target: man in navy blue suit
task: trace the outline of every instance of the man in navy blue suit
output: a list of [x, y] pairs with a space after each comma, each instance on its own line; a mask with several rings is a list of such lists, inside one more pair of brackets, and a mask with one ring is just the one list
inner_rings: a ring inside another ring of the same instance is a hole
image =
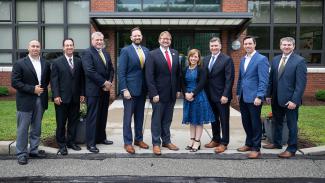
[[114, 75], [114, 71], [110, 56], [104, 48], [104, 35], [100, 32], [94, 32], [91, 36], [91, 42], [92, 46], [85, 50], [84, 54], [82, 57], [82, 62], [85, 75], [85, 90], [87, 106], [86, 131], [86, 137], [87, 149], [91, 152], [96, 153], [100, 152], [96, 146], [97, 143], [109, 145], [114, 143], [106, 139], [106, 133], [105, 131], [106, 127], [110, 92]]
[[289, 131], [288, 146], [285, 151], [277, 155], [281, 158], [289, 158], [295, 155], [297, 148], [297, 135], [298, 129], [297, 125], [298, 115], [298, 109], [301, 103], [307, 80], [307, 67], [304, 58], [294, 53], [293, 51], [295, 47], [295, 40], [291, 37], [285, 37], [280, 40], [280, 49], [282, 50], [282, 54], [275, 57], [272, 62], [267, 97], [267, 102], [271, 103], [273, 116], [273, 124], [275, 125], [274, 140], [272, 144], [263, 145], [263, 148], [270, 149], [282, 149], [282, 132], [284, 117], [286, 117], [287, 124]]
[[[210, 40], [209, 44], [211, 55], [204, 58], [204, 65], [209, 72], [207, 81], [205, 86], [205, 90], [209, 99], [210, 104], [213, 110], [213, 112], [216, 118], [216, 122], [211, 124], [213, 136], [211, 142], [205, 145], [206, 148], [211, 148], [216, 147], [215, 150], [216, 153], [221, 153], [225, 151], [229, 142], [229, 125], [230, 107], [230, 103], [232, 99], [232, 89], [234, 81], [234, 66], [232, 58], [222, 53], [221, 52], [221, 43], [220, 38], [214, 37]], [[222, 138], [221, 135], [221, 129], [222, 131]]]
[[122, 49], [119, 59], [119, 66], [118, 70], [119, 82], [119, 89], [123, 96], [124, 113], [123, 122], [123, 130], [124, 148], [128, 153], [133, 154], [135, 153], [135, 149], [132, 145], [133, 141], [132, 129], [131, 128], [132, 114], [134, 117], [134, 144], [141, 148], [148, 149], [149, 147], [143, 140], [143, 130], [144, 110], [146, 95], [146, 90], [147, 92], [145, 81], [144, 67], [145, 61], [148, 56], [149, 51], [145, 46], [141, 46], [142, 38], [142, 34], [140, 29], [137, 27], [132, 29], [130, 38], [132, 42], [132, 44]]
[[256, 45], [256, 41], [254, 37], [250, 36], [246, 36], [243, 40], [243, 43], [246, 54], [241, 60], [239, 69], [239, 73], [237, 85], [237, 101], [239, 101], [242, 120], [243, 126], [246, 133], [246, 140], [244, 146], [236, 149], [241, 152], [252, 151], [247, 154], [248, 158], [254, 159], [259, 158], [261, 154], [260, 152], [262, 132], [262, 125], [260, 117], [263, 99], [265, 98], [268, 84], [269, 76], [269, 63], [267, 58], [259, 53], [255, 49]]
[[160, 156], [161, 152], [160, 146], [162, 142], [162, 146], [175, 151], [179, 150], [179, 148], [171, 142], [170, 128], [172, 120], [174, 107], [177, 98], [180, 94], [180, 78], [179, 55], [177, 51], [170, 48], [172, 36], [168, 31], [163, 31], [159, 36], [159, 41], [160, 47], [150, 52], [146, 61], [145, 70], [149, 98], [150, 98], [153, 110], [151, 124], [151, 128], [153, 149], [153, 153]]

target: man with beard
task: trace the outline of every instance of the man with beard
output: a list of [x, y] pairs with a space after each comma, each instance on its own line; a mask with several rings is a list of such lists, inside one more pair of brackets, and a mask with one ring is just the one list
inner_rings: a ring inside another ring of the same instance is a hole
[[119, 82], [119, 87], [120, 91], [123, 96], [124, 113], [123, 122], [123, 132], [124, 148], [128, 153], [133, 154], [135, 153], [135, 149], [132, 145], [133, 141], [132, 129], [131, 128], [132, 114], [134, 117], [134, 145], [138, 146], [141, 148], [148, 149], [149, 147], [143, 140], [143, 134], [142, 127], [143, 129], [144, 110], [146, 95], [146, 88], [144, 71], [144, 67], [145, 61], [148, 56], [149, 50], [145, 47], [140, 45], [142, 41], [142, 36], [141, 31], [138, 27], [131, 29], [131, 34], [130, 38], [132, 42], [132, 44], [122, 49], [119, 59], [119, 66], [118, 70]]

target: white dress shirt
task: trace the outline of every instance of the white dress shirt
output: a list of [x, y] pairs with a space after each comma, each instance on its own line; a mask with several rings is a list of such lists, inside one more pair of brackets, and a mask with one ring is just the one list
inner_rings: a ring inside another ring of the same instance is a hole
[[[170, 62], [171, 65], [171, 67], [173, 62], [172, 55], [169, 48], [167, 50], [170, 58], [171, 64]], [[164, 56], [167, 61], [167, 59], [165, 53], [166, 50], [160, 46], [160, 49]]]
[[247, 66], [248, 66], [250, 62], [252, 57], [253, 57], [256, 52], [256, 50], [254, 50], [249, 56], [248, 54], [245, 56], [244, 69], [246, 72]]
[[41, 84], [41, 68], [40, 57], [37, 58], [39, 59], [34, 60], [36, 59], [34, 59], [29, 55], [28, 55], [31, 61], [36, 72], [39, 84]]

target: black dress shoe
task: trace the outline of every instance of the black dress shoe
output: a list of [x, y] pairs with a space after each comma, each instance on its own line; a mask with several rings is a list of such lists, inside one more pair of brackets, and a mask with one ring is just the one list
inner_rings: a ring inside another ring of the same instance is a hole
[[28, 162], [28, 160], [26, 156], [22, 156], [18, 158], [18, 164], [21, 165], [26, 165]]
[[90, 146], [92, 147], [87, 146], [87, 148], [90, 152], [95, 153], [99, 153], [99, 149], [95, 146]]
[[38, 154], [33, 153], [29, 153], [29, 157], [33, 158], [37, 158], [41, 159], [42, 158], [46, 158], [46, 154], [36, 153]]
[[105, 139], [104, 141], [100, 142], [102, 144], [109, 145], [113, 144], [113, 141], [112, 141]]
[[57, 154], [66, 155], [68, 154], [67, 148], [64, 146], [65, 147], [61, 147], [58, 151]]
[[81, 149], [78, 145], [74, 144], [68, 144], [67, 147], [72, 149], [76, 151], [80, 151]]

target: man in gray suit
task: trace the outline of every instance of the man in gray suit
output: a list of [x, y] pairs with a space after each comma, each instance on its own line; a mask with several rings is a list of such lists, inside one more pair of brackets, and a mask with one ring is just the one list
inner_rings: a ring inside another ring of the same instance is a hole
[[12, 72], [12, 87], [16, 89], [17, 125], [16, 153], [18, 160], [18, 164], [23, 165], [28, 164], [28, 159], [27, 157], [28, 153], [27, 149], [28, 143], [28, 137], [29, 135], [30, 148], [29, 157], [36, 158], [44, 158], [45, 156], [44, 151], [39, 151], [38, 147], [40, 143], [41, 129], [41, 123], [44, 111], [48, 108], [48, 93], [47, 88], [50, 78], [50, 64], [45, 61], [40, 55], [41, 46], [37, 40], [31, 40], [28, 45], [28, 55], [15, 63]]

